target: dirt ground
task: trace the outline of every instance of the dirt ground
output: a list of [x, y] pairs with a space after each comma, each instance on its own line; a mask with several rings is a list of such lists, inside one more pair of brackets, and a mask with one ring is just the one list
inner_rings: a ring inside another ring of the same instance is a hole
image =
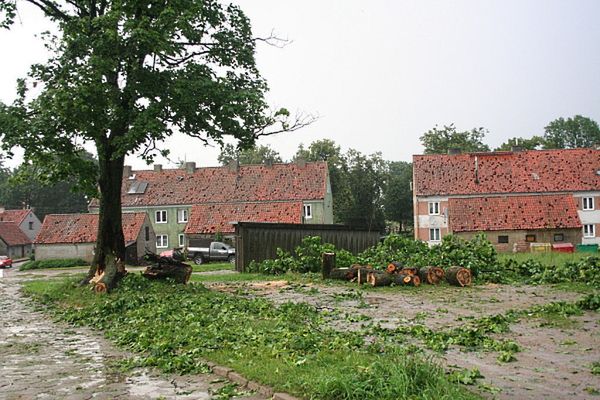
[[[285, 302], [306, 302], [322, 310], [336, 310], [345, 315], [369, 317], [372, 322], [379, 322], [383, 327], [393, 328], [402, 324], [421, 323], [435, 330], [464, 324], [458, 317], [479, 317], [504, 313], [510, 309], [521, 310], [555, 301], [574, 301], [580, 298], [581, 294], [563, 291], [547, 286], [528, 286], [488, 285], [465, 288], [423, 286], [419, 288], [395, 288], [360, 290], [337, 286], [287, 284], [286, 280], [256, 283], [215, 283], [207, 285], [217, 290], [243, 292], [250, 296], [265, 297], [279, 304]], [[498, 352], [465, 352], [452, 346], [445, 354], [431, 354], [434, 359], [448, 367], [477, 368], [485, 378], [481, 380], [489, 390], [499, 393], [482, 393], [486, 397], [502, 399], [584, 399], [599, 398], [593, 394], [600, 389], [600, 378], [591, 374], [591, 363], [600, 361], [600, 313], [587, 312], [583, 315], [570, 318], [565, 326], [557, 327], [547, 326], [538, 318], [523, 318], [517, 323], [511, 325], [510, 331], [497, 337], [515, 340], [523, 350], [516, 354], [517, 361], [502, 364], [496, 360]], [[341, 329], [351, 329], [362, 322], [353, 322], [347, 318], [337, 318], [334, 323]]]
[[[87, 329], [71, 327], [53, 322], [45, 315], [35, 310], [33, 305], [20, 294], [18, 282], [30, 276], [40, 277], [42, 273], [20, 273], [15, 270], [4, 270], [0, 283], [0, 398], [5, 400], [30, 399], [67, 399], [72, 400], [95, 399], [210, 399], [215, 392], [227, 382], [213, 374], [190, 376], [167, 375], [146, 369], [138, 369], [121, 374], [115, 366], [116, 361], [132, 356], [117, 349], [101, 336]], [[249, 394], [235, 398], [250, 400], [262, 400], [266, 397]], [[59, 276], [65, 272], [52, 271], [46, 275]]]

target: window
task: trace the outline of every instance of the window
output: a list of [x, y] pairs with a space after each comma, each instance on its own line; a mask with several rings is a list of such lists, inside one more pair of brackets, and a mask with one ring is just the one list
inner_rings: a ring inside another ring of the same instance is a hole
[[553, 237], [554, 242], [560, 242], [564, 241], [564, 234], [560, 233], [555, 233]]
[[440, 203], [438, 202], [429, 202], [429, 215], [439, 215], [440, 213]]
[[525, 241], [528, 242], [536, 242], [536, 235], [533, 234], [529, 234], [525, 236]]
[[309, 204], [305, 204], [303, 207], [303, 212], [304, 218], [309, 219], [313, 218], [312, 217], [312, 206]]
[[185, 238], [184, 234], [179, 234], [178, 237], [178, 243], [179, 247], [184, 247], [185, 245]]
[[167, 248], [168, 246], [168, 235], [157, 235], [156, 238], [156, 247], [159, 248]]
[[507, 235], [499, 235], [498, 238], [498, 243], [501, 244], [505, 244], [509, 243], [509, 236]]
[[593, 224], [586, 224], [584, 225], [583, 226], [583, 236], [587, 238], [595, 237], [595, 225]]
[[187, 223], [188, 221], [188, 210], [186, 209], [180, 209], [182, 210], [178, 210], [178, 223]]
[[28, 222], [29, 230], [33, 230], [33, 225], [34, 225], [33, 221], [29, 221], [31, 222]]
[[592, 197], [585, 197], [581, 200], [583, 200], [583, 210], [594, 210], [594, 198]]
[[155, 222], [158, 223], [167, 223], [167, 211], [165, 210], [160, 210], [155, 212]]
[[145, 241], [149, 241], [150, 239], [150, 230], [148, 226], [146, 226], [145, 229]]
[[433, 228], [429, 229], [429, 240], [432, 241], [440, 241], [440, 228]]

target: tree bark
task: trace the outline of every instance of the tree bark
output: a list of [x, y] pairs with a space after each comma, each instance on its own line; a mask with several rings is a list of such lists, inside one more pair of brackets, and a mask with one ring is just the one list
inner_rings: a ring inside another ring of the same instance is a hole
[[372, 271], [367, 274], [367, 283], [374, 287], [387, 286], [391, 285], [392, 281], [393, 281], [392, 277], [389, 273], [381, 271]]
[[429, 284], [437, 284], [444, 279], [445, 274], [443, 268], [429, 266], [428, 267], [424, 267], [419, 270], [419, 276], [422, 282], [425, 282]]
[[323, 253], [322, 256], [322, 279], [328, 279], [330, 276], [331, 270], [335, 268], [336, 264], [336, 254], [334, 253]]
[[[97, 141], [99, 164], [99, 216], [97, 238], [95, 249], [94, 259], [86, 277], [82, 282], [83, 285], [91, 283], [95, 286], [104, 286], [106, 292], [112, 290], [126, 273], [124, 265], [125, 255], [125, 242], [122, 227], [121, 190], [124, 162], [124, 156], [115, 156], [109, 144], [107, 139]], [[97, 292], [103, 292], [100, 288]], [[98, 277], [97, 281], [92, 279]]]

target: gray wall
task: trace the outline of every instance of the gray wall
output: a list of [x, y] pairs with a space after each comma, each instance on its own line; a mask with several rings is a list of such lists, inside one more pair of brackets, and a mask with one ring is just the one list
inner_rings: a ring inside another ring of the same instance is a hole
[[55, 259], [63, 259], [80, 258], [88, 262], [92, 262], [95, 243], [79, 243], [77, 244], [36, 244], [35, 251], [35, 256], [36, 260]]
[[[19, 226], [19, 227], [32, 242], [34, 241], [41, 228], [42, 224], [41, 222], [33, 212], [29, 212], [27, 216]], [[30, 227], [30, 221], [31, 223], [31, 230]]]
[[236, 234], [235, 238], [236, 248], [236, 270], [244, 272], [253, 260], [258, 262], [268, 259], [276, 259], [276, 249], [280, 248], [290, 252], [301, 243], [302, 239], [307, 236], [320, 236], [323, 243], [335, 244], [336, 248], [348, 250], [354, 254], [361, 252], [377, 243], [380, 236], [379, 231], [371, 231], [354, 229], [341, 225], [278, 224], [270, 223], [256, 223], [242, 222], [236, 225]]

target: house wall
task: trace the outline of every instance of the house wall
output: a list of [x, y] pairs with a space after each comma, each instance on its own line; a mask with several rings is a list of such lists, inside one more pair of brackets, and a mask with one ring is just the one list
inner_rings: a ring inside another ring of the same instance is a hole
[[[143, 225], [138, 235], [137, 240], [136, 246], [137, 252], [137, 257], [139, 258], [143, 257], [146, 252], [157, 253], [156, 244], [156, 235], [153, 228], [149, 218], [147, 218]], [[147, 227], [149, 227], [149, 236], [147, 241], [145, 232]]]
[[[582, 239], [581, 243], [586, 244], [600, 244], [600, 192], [580, 192], [573, 194], [577, 201], [578, 214], [582, 224], [585, 225], [591, 224], [595, 225], [595, 237], [589, 238], [583, 236], [583, 228], [582, 231]], [[583, 197], [594, 197], [594, 210], [583, 210]]]
[[[19, 227], [29, 239], [33, 242], [40, 230], [42, 225], [42, 223], [33, 212], [29, 212], [26, 217], [21, 223]], [[29, 226], [31, 222], [31, 227]]]
[[35, 251], [35, 256], [36, 260], [55, 259], [80, 258], [88, 262], [92, 262], [94, 254], [94, 243], [79, 243], [77, 244], [36, 244]]
[[[499, 252], [513, 252], [516, 244], [521, 249], [529, 248], [526, 239], [526, 235], [535, 235], [535, 243], [549, 243], [553, 244], [560, 243], [570, 243], [575, 245], [581, 243], [581, 239], [582, 233], [580, 229], [576, 228], [570, 229], [527, 230], [491, 231], [483, 232], [486, 236]], [[482, 232], [454, 232], [455, 235], [467, 240]], [[498, 236], [508, 236], [508, 243], [498, 243]], [[563, 234], [565, 240], [559, 241], [554, 241], [554, 234]]]
[[[415, 238], [419, 240], [425, 241], [431, 244], [435, 244], [440, 242], [429, 240], [429, 230], [433, 228], [440, 228], [440, 238], [449, 233], [448, 226], [448, 197], [431, 196], [429, 197], [415, 197], [414, 209], [415, 215]], [[439, 215], [429, 215], [429, 202], [439, 202]]]
[[2, 240], [0, 238], [0, 255], [4, 255], [9, 257], [13, 259], [27, 258], [31, 256], [32, 252], [32, 245], [30, 244], [25, 245], [9, 246]]

